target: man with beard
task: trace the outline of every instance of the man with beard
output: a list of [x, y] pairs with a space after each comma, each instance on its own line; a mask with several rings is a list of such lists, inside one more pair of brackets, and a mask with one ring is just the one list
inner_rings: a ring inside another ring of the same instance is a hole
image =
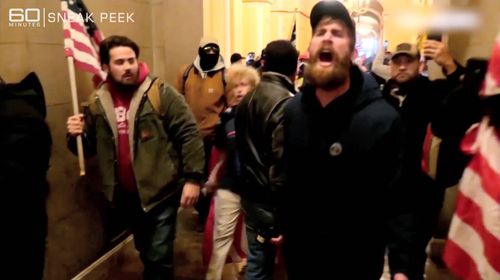
[[[184, 95], [187, 103], [194, 115], [204, 143], [205, 159], [206, 164], [204, 172], [208, 175], [208, 166], [212, 148], [215, 137], [215, 128], [219, 121], [221, 114], [231, 101], [225, 92], [224, 71], [225, 67], [223, 58], [220, 54], [220, 48], [216, 39], [208, 36], [201, 38], [199, 45], [197, 56], [192, 64], [183, 66], [179, 71], [177, 77], [177, 88], [180, 93]], [[208, 213], [210, 202], [210, 196], [201, 196], [195, 208], [199, 211], [198, 231], [202, 231], [205, 224]]]
[[177, 206], [188, 207], [195, 203], [199, 195], [204, 163], [203, 145], [197, 129], [195, 120], [183, 98], [174, 88], [149, 75], [149, 71], [145, 63], [138, 62], [139, 48], [135, 42], [124, 36], [110, 36], [100, 43], [100, 59], [103, 70], [108, 73], [108, 78], [89, 98], [89, 112], [85, 116], [81, 114], [68, 117], [67, 128], [69, 136], [69, 148], [75, 153], [75, 136], [82, 135], [86, 156], [97, 155], [106, 197], [113, 202], [122, 217], [126, 217], [133, 234], [135, 244], [144, 265], [144, 279], [173, 279], [173, 244], [175, 236]]
[[[443, 42], [428, 39], [423, 45], [422, 53], [425, 57], [433, 60], [442, 67], [447, 79], [430, 80], [419, 73], [421, 64], [419, 51], [415, 45], [408, 43], [402, 43], [397, 46], [390, 60], [391, 79], [384, 85], [383, 97], [398, 111], [405, 126], [405, 158], [403, 162], [403, 185], [415, 190], [416, 220], [418, 224], [417, 237], [418, 242], [416, 246], [418, 253], [417, 258], [413, 263], [413, 279], [423, 279], [425, 264], [427, 258], [426, 247], [432, 236], [437, 225], [444, 198], [445, 187], [453, 186], [454, 182], [448, 185], [441, 182], [452, 180], [451, 172], [441, 179], [441, 175], [433, 179], [423, 172], [421, 165], [422, 153], [428, 125], [432, 122], [432, 130], [438, 132], [443, 130], [439, 125], [438, 121], [449, 116], [442, 116], [447, 106], [454, 104], [459, 104], [460, 100], [468, 95], [461, 92], [452, 91], [460, 85], [460, 77], [465, 73], [465, 69], [456, 63]], [[468, 98], [467, 105], [459, 106], [464, 109], [459, 116], [445, 122], [440, 126], [446, 126], [446, 130], [457, 130], [456, 137], [456, 150], [458, 150], [459, 142], [466, 130], [474, 121], [475, 99]], [[448, 160], [448, 168], [456, 165], [457, 175], [455, 179], [455, 184], [458, 180], [468, 158], [457, 153], [458, 157]], [[439, 154], [440, 158], [450, 157], [455, 154]], [[473, 118], [467, 121], [468, 116]]]
[[409, 198], [398, 182], [402, 155], [402, 125], [396, 111], [383, 100], [375, 80], [351, 63], [355, 42], [355, 26], [346, 8], [339, 1], [324, 1], [316, 3], [311, 12], [310, 19], [313, 35], [309, 46], [310, 60], [305, 70], [306, 83], [299, 93], [289, 102], [285, 110], [283, 160], [285, 164], [285, 183], [280, 192], [279, 220], [283, 230], [284, 254], [286, 267], [289, 279], [321, 279], [328, 275], [335, 279], [346, 279], [379, 280], [382, 274], [386, 249], [388, 249], [391, 272], [395, 279], [408, 279], [406, 273], [411, 261], [412, 227], [411, 213], [405, 208]]

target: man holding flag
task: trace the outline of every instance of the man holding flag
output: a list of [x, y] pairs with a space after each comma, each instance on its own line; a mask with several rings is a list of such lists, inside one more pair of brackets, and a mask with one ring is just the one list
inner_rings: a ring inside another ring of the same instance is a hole
[[[96, 26], [92, 17], [92, 13], [89, 13], [82, 0], [61, 0], [61, 7], [62, 15], [65, 20], [63, 22], [65, 55], [67, 59], [70, 82], [73, 112], [76, 116], [79, 112], [76, 84], [75, 71], [74, 69], [75, 65], [79, 68], [87, 72], [94, 73], [93, 80], [95, 87], [106, 78], [106, 73], [103, 72], [99, 64], [98, 53], [99, 51], [98, 46], [103, 39], [103, 34]], [[77, 152], [79, 161], [80, 172], [80, 176], [85, 175], [85, 166], [83, 156], [83, 148], [81, 136], [76, 137]]]
[[144, 279], [173, 279], [173, 243], [175, 235], [177, 208], [192, 206], [198, 199], [203, 172], [204, 162], [203, 143], [198, 133], [196, 122], [183, 97], [172, 87], [151, 76], [145, 63], [138, 62], [139, 46], [127, 37], [119, 36], [110, 36], [100, 43], [100, 59], [102, 67], [108, 75], [107, 79], [89, 98], [89, 111], [87, 115], [76, 114], [68, 118], [67, 127], [69, 138], [68, 147], [75, 153], [76, 136], [82, 136], [86, 156], [97, 155], [106, 198], [113, 202], [120, 214], [127, 220], [134, 236], [135, 244], [144, 265]]

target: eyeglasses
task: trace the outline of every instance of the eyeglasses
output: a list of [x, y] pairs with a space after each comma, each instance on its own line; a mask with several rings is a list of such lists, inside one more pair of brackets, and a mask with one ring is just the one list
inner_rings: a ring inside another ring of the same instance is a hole
[[208, 53], [209, 52], [219, 52], [219, 47], [211, 45], [210, 45], [203, 47], [203, 51]]

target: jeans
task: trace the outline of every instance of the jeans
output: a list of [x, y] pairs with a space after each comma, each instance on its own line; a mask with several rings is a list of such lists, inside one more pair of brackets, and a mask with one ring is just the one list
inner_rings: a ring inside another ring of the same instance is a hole
[[273, 279], [277, 247], [269, 242], [263, 243], [258, 242], [257, 239], [258, 227], [263, 225], [262, 224], [258, 216], [252, 209], [256, 205], [251, 205], [253, 204], [242, 200], [242, 204], [245, 214], [246, 230], [248, 246], [247, 266], [245, 270], [245, 279], [250, 280], [269, 280]]
[[141, 205], [139, 197], [137, 193], [122, 193], [117, 194], [117, 204], [120, 214], [129, 221], [128, 224], [130, 227], [134, 237], [135, 246], [139, 253], [144, 266], [143, 280], [161, 280], [174, 279], [173, 258], [173, 247], [175, 236], [177, 212], [179, 200], [177, 195], [171, 197], [157, 205], [147, 213], [143, 211]]

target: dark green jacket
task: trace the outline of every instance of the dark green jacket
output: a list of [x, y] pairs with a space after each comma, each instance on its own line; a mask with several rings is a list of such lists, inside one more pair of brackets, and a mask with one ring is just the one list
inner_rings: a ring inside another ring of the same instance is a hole
[[[129, 140], [135, 178], [143, 209], [147, 211], [180, 189], [186, 180], [200, 183], [203, 177], [204, 157], [203, 144], [196, 126], [196, 122], [183, 97], [171, 86], [160, 82], [148, 76], [134, 94], [131, 101], [127, 118], [129, 125]], [[103, 182], [105, 195], [111, 202], [117, 182], [117, 135], [116, 118], [112, 98], [105, 83], [89, 97], [89, 114], [86, 114], [86, 125], [83, 137], [84, 148], [86, 157], [97, 155]], [[75, 152], [75, 142], [73, 138], [69, 145], [70, 149]], [[158, 91], [156, 95], [150, 93], [154, 90]]]

